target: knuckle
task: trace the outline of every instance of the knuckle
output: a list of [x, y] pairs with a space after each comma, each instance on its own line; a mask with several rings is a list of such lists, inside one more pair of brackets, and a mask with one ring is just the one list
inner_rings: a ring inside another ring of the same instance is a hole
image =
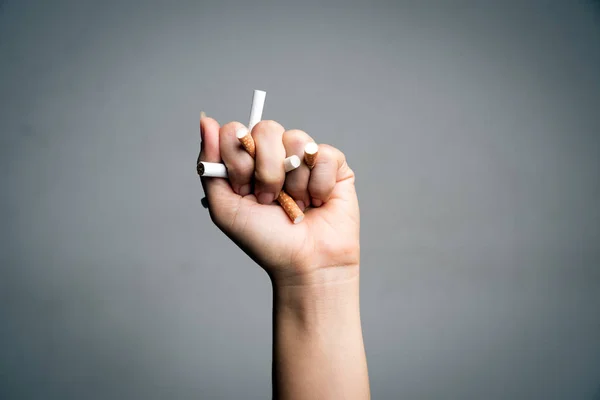
[[334, 187], [334, 185], [324, 184], [310, 188], [312, 189], [310, 192], [312, 196], [323, 200], [326, 200], [329, 196]]
[[319, 144], [318, 149], [319, 156], [325, 157], [329, 159], [329, 158], [333, 158], [333, 157], [335, 153], [335, 148], [327, 144]]
[[256, 180], [266, 185], [276, 185], [283, 184], [284, 177], [283, 170], [281, 171], [276, 170], [267, 168], [256, 168], [254, 175]]
[[290, 181], [286, 179], [285, 183], [285, 187], [288, 192], [292, 197], [298, 199], [304, 197], [308, 194], [308, 185], [299, 181]]
[[227, 163], [227, 169], [230, 175], [234, 178], [251, 177], [253, 170], [253, 160], [239, 157], [234, 159]]
[[304, 147], [308, 142], [312, 140], [308, 134], [303, 131], [299, 130], [292, 130], [284, 132], [283, 141], [285, 146], [287, 150], [293, 152], [300, 156], [302, 155]]
[[308, 139], [310, 139], [310, 136], [305, 132], [301, 130], [295, 129], [291, 129], [293, 130], [286, 131], [284, 134], [287, 140], [294, 144], [304, 144], [304, 142]]
[[[337, 162], [339, 167], [346, 165], [346, 156], [342, 151], [335, 147], [328, 144], [319, 144], [319, 153], [324, 156], [322, 158], [326, 159], [330, 162]], [[318, 157], [317, 160], [318, 162]]]
[[257, 136], [273, 134], [274, 133], [279, 133], [283, 131], [283, 126], [277, 122], [273, 120], [262, 120], [253, 127], [252, 134], [254, 135], [256, 134]]
[[240, 127], [241, 123], [234, 121], [224, 124], [221, 128], [221, 132], [228, 132], [226, 133], [234, 132]]
[[316, 159], [315, 166], [315, 170], [320, 173], [324, 173], [325, 171], [329, 171], [335, 164], [335, 154], [330, 148], [326, 147], [320, 148], [319, 149], [318, 155]]
[[305, 202], [310, 201], [310, 195], [307, 189], [305, 188], [295, 187], [291, 187], [286, 184], [285, 187], [286, 192], [293, 198], [296, 200], [301, 200]]
[[327, 154], [327, 155], [332, 157], [339, 156], [343, 156], [343, 154], [340, 150], [333, 146], [328, 144], [319, 144], [319, 153]]

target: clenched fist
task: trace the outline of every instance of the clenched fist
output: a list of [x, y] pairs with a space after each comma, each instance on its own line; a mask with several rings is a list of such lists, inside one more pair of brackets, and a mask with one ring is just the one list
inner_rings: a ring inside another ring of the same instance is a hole
[[[329, 145], [320, 144], [315, 166], [311, 169], [303, 162], [300, 167], [286, 174], [283, 165], [285, 158], [295, 155], [303, 159], [305, 146], [314, 140], [306, 133], [299, 130], [285, 130], [278, 122], [261, 120], [251, 131], [256, 147], [255, 159], [251, 157], [241, 145], [235, 133], [245, 126], [238, 122], [231, 122], [221, 127], [214, 119], [205, 117], [200, 120], [201, 149], [198, 161], [225, 163], [229, 178], [201, 178], [207, 198], [211, 218], [216, 225], [271, 276], [274, 282], [284, 285], [319, 283], [348, 279], [357, 276], [360, 256], [359, 239], [359, 209], [354, 183], [354, 175], [341, 151]], [[285, 190], [305, 213], [305, 219], [299, 224], [293, 224], [275, 199], [281, 190]]]

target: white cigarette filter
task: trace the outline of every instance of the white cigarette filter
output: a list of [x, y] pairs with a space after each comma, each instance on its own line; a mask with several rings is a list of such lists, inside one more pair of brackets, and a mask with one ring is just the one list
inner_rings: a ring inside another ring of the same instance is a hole
[[243, 127], [236, 131], [236, 136], [242, 145], [249, 154], [255, 159], [255, 144], [250, 132], [247, 128]]
[[259, 90], [254, 90], [249, 121], [248, 128], [250, 132], [256, 124], [262, 120], [262, 116], [265, 102], [266, 98], [266, 92]]
[[310, 142], [305, 146], [305, 150], [304, 159], [308, 167], [312, 169], [314, 167], [318, 153], [318, 146], [315, 142]]
[[[228, 173], [226, 167], [223, 163], [199, 162], [197, 166], [197, 171], [200, 176], [205, 177], [209, 177], [228, 178]], [[285, 158], [284, 161], [284, 167], [286, 173], [291, 171], [299, 167], [301, 163], [300, 158], [295, 155]]]

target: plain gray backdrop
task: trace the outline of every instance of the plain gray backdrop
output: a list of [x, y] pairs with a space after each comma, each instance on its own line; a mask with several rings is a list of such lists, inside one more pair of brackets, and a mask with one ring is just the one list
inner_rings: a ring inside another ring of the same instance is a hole
[[0, 399], [264, 399], [270, 397], [271, 333], [271, 286], [265, 273], [213, 226], [200, 201], [204, 194], [194, 168], [199, 147], [198, 117], [201, 109], [223, 123], [236, 119], [247, 124], [253, 89], [268, 91], [264, 117], [306, 131], [319, 141], [342, 149], [356, 173], [362, 220], [361, 310], [373, 399], [593, 399], [600, 388], [600, 7], [586, 1], [377, 1], [373, 2], [261, 1], [8, 1], [0, 2], [0, 250]]

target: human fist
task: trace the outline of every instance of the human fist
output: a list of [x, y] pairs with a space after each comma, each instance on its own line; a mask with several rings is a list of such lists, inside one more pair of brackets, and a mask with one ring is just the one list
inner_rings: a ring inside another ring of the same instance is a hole
[[[329, 145], [319, 145], [315, 166], [311, 169], [304, 163], [298, 168], [286, 174], [284, 167], [284, 159], [293, 155], [304, 158], [305, 145], [315, 141], [301, 130], [286, 130], [276, 121], [260, 121], [252, 130], [251, 134], [255, 144], [255, 159], [241, 145], [235, 133], [246, 127], [238, 121], [221, 126], [213, 119], [205, 117], [200, 120], [201, 149], [198, 161], [224, 163], [227, 169], [227, 178], [202, 178], [211, 218], [216, 225], [267, 272], [275, 282], [285, 285], [329, 281], [354, 277], [358, 272], [360, 255], [359, 240], [359, 209], [354, 183], [354, 175], [341, 151]], [[282, 189], [291, 196], [306, 214], [302, 223], [293, 224], [280, 205], [274, 202]]]

